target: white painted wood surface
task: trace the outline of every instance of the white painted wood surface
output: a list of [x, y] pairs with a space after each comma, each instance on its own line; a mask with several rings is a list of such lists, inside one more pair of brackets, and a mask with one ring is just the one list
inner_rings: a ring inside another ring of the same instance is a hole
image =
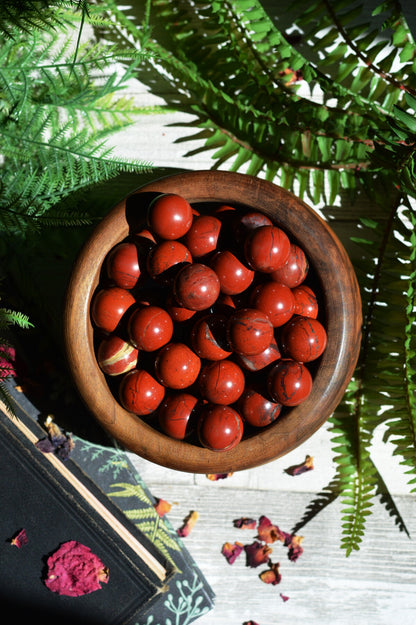
[[[183, 540], [216, 593], [215, 609], [197, 621], [203, 625], [241, 625], [250, 619], [261, 625], [293, 625], [301, 622], [316, 625], [414, 625], [416, 621], [416, 546], [412, 537], [416, 534], [416, 503], [408, 488], [403, 470], [392, 456], [392, 447], [382, 442], [382, 429], [376, 432], [373, 452], [375, 461], [397, 502], [411, 537], [399, 531], [383, 505], [376, 500], [361, 550], [347, 558], [340, 547], [341, 529], [341, 503], [336, 501], [323, 510], [298, 533], [304, 536], [304, 552], [296, 563], [288, 561], [286, 551], [280, 543], [274, 547], [273, 561], [279, 561], [282, 580], [278, 586], [269, 586], [259, 581], [258, 574], [263, 567], [253, 569], [246, 566], [244, 554], [231, 566], [220, 553], [224, 542], [251, 542], [256, 532], [233, 528], [233, 520], [243, 516], [257, 518], [264, 514], [285, 531], [290, 531], [302, 518], [309, 504], [329, 482], [334, 474], [330, 435], [327, 427], [323, 427], [300, 447], [284, 457], [261, 467], [237, 473], [225, 480], [212, 482], [204, 475], [193, 475], [164, 468], [131, 454], [132, 460], [154, 495], [174, 504], [168, 516], [174, 527], [179, 527], [190, 510], [198, 510], [199, 518], [192, 532]], [[191, 121], [192, 116], [182, 113], [165, 112], [145, 115], [116, 142], [115, 149], [118, 154], [151, 161], [157, 167], [194, 170], [208, 169], [213, 165], [208, 152], [187, 158], [183, 155], [195, 144], [175, 143], [184, 131], [175, 124]], [[129, 89], [139, 105], [148, 106], [160, 102], [158, 98], [148, 93], [144, 85], [134, 82]], [[314, 470], [296, 477], [286, 475], [285, 468], [303, 461], [307, 453], [314, 457]], [[283, 602], [280, 592], [289, 597], [289, 601]]]

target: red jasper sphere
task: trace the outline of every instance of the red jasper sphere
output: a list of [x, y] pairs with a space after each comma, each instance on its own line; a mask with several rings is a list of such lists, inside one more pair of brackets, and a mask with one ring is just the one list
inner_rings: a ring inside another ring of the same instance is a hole
[[182, 264], [188, 263], [192, 263], [192, 256], [187, 247], [180, 242], [175, 240], [171, 241], [167, 240], [161, 242], [152, 249], [148, 255], [147, 260], [147, 269], [149, 274], [153, 279], [162, 280], [168, 283], [172, 277], [172, 271], [179, 269]]
[[149, 207], [148, 218], [149, 224], [152, 230], [159, 238], [172, 240], [180, 238], [184, 236], [192, 225], [193, 217], [192, 208], [185, 198], [176, 194], [163, 194], [152, 201]]
[[193, 428], [193, 420], [192, 416], [196, 418], [195, 407], [197, 405], [198, 399], [192, 394], [184, 392], [178, 392], [178, 393], [166, 396], [160, 405], [158, 411], [158, 417], [160, 426], [164, 433], [171, 437], [182, 441]]
[[110, 287], [99, 291], [94, 295], [91, 307], [91, 316], [94, 323], [97, 327], [109, 333], [114, 331], [125, 313], [135, 302], [133, 295], [128, 290], [117, 287]]
[[252, 388], [247, 388], [243, 393], [238, 403], [238, 409], [245, 422], [256, 427], [264, 427], [275, 421], [280, 414], [282, 407], [279, 403], [272, 401], [267, 397]]
[[265, 314], [275, 328], [283, 325], [292, 317], [294, 308], [294, 297], [290, 288], [280, 283], [274, 281], [270, 281], [259, 285], [253, 290], [250, 301], [253, 307], [259, 310]]
[[245, 369], [253, 372], [261, 370], [281, 357], [280, 351], [277, 342], [273, 336], [271, 343], [265, 350], [258, 354], [251, 355], [237, 354], [238, 363]]
[[182, 389], [191, 386], [196, 380], [201, 368], [201, 361], [198, 355], [193, 352], [186, 344], [177, 342], [179, 343], [169, 343], [162, 348], [157, 355], [155, 361], [155, 372], [158, 379], [164, 386], [174, 389]]
[[239, 222], [240, 230], [247, 232], [262, 226], [273, 226], [272, 220], [266, 215], [258, 211], [249, 211], [240, 218]]
[[217, 247], [218, 240], [221, 229], [221, 221], [213, 215], [199, 215], [194, 218], [193, 222], [184, 239], [185, 243], [193, 257], [199, 258], [214, 251]]
[[219, 405], [214, 405], [206, 407], [198, 424], [198, 433], [201, 444], [208, 449], [215, 451], [223, 451], [232, 449], [240, 442], [243, 435], [244, 427], [243, 422], [238, 412], [229, 406]]
[[219, 279], [221, 292], [225, 294], [232, 295], [239, 294], [246, 290], [252, 283], [255, 275], [254, 271], [241, 262], [233, 253], [228, 250], [221, 250], [216, 253], [210, 261], [210, 265], [217, 275]]
[[282, 359], [274, 365], [268, 375], [267, 384], [268, 391], [273, 400], [285, 406], [296, 406], [303, 402], [309, 395], [312, 389], [312, 377], [309, 371], [304, 364], [291, 359]]
[[132, 345], [115, 334], [111, 334], [100, 341], [97, 350], [97, 361], [102, 371], [106, 374], [111, 376], [115, 376], [123, 374], [131, 370], [136, 366], [138, 357], [138, 350]]
[[128, 324], [128, 331], [131, 341], [137, 348], [147, 352], [155, 351], [170, 341], [173, 334], [173, 322], [169, 314], [163, 308], [153, 305], [146, 305], [135, 310], [129, 319]]
[[241, 395], [245, 386], [245, 377], [243, 372], [237, 364], [229, 360], [221, 360], [206, 364], [202, 369], [198, 381], [202, 396], [211, 403], [226, 405], [234, 403]]
[[281, 347], [285, 355], [301, 362], [309, 362], [315, 360], [322, 354], [326, 347], [327, 341], [327, 336], [326, 331], [322, 324], [318, 320], [305, 317], [296, 316], [282, 329], [281, 338]]
[[290, 251], [289, 256], [285, 264], [280, 268], [271, 273], [270, 276], [273, 280], [284, 284], [290, 288], [294, 288], [303, 282], [307, 275], [309, 268], [309, 263], [305, 254], [301, 247], [292, 243], [290, 247]]
[[303, 284], [291, 289], [294, 297], [294, 313], [302, 316], [316, 319], [318, 315], [319, 307], [317, 298], [313, 290], [306, 285]]
[[283, 266], [287, 260], [290, 252], [290, 240], [283, 230], [276, 226], [262, 226], [252, 230], [245, 239], [244, 249], [246, 260], [253, 269], [261, 272], [270, 273]]
[[174, 295], [178, 303], [182, 306], [191, 310], [200, 311], [210, 307], [217, 299], [220, 292], [220, 284], [217, 274], [209, 267], [200, 263], [194, 263], [194, 264], [183, 267], [176, 276], [174, 284]]
[[135, 369], [126, 374], [122, 379], [119, 390], [120, 401], [125, 409], [138, 415], [149, 415], [157, 409], [164, 397], [165, 393], [165, 388], [151, 375], [147, 371]]
[[117, 286], [126, 289], [132, 289], [136, 284], [141, 272], [139, 265], [137, 246], [133, 243], [123, 242], [114, 246], [107, 257], [106, 262], [107, 273], [109, 278]]
[[221, 360], [226, 358], [232, 354], [226, 338], [227, 324], [227, 319], [224, 315], [218, 314], [211, 314], [198, 319], [193, 326], [191, 332], [191, 343], [194, 350], [201, 358], [212, 360]]
[[229, 343], [233, 350], [239, 354], [250, 355], [260, 354], [269, 346], [273, 338], [273, 326], [265, 314], [258, 310], [250, 308], [242, 308], [231, 314], [227, 326], [227, 334]]

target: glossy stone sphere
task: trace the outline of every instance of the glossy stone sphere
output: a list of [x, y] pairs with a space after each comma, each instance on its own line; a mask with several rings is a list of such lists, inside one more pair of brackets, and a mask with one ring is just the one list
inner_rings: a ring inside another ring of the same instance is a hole
[[229, 406], [221, 405], [213, 405], [205, 408], [202, 416], [198, 424], [198, 433], [201, 444], [205, 447], [214, 451], [225, 451], [233, 448], [240, 442], [243, 435], [244, 427], [242, 419], [236, 410]]
[[238, 403], [238, 409], [245, 422], [255, 427], [264, 427], [275, 421], [281, 413], [282, 405], [271, 400], [258, 391], [248, 387], [243, 393]]
[[123, 374], [131, 370], [136, 366], [138, 357], [138, 350], [132, 345], [115, 334], [111, 334], [100, 341], [97, 350], [97, 361], [102, 371], [109, 376], [115, 376]]
[[221, 229], [221, 221], [213, 215], [199, 215], [194, 218], [193, 222], [184, 239], [185, 244], [194, 258], [200, 258], [216, 250], [219, 236]]
[[271, 273], [270, 278], [284, 284], [290, 288], [294, 288], [303, 282], [307, 275], [309, 268], [309, 263], [305, 254], [302, 248], [295, 244], [291, 243], [289, 256], [285, 264], [280, 268]]
[[250, 355], [261, 354], [271, 343], [274, 335], [273, 330], [273, 326], [265, 314], [255, 309], [249, 308], [241, 308], [232, 313], [228, 320], [227, 331], [228, 341], [232, 349], [239, 354]]
[[294, 297], [294, 313], [302, 316], [316, 319], [318, 315], [319, 309], [318, 300], [316, 295], [312, 289], [306, 285], [303, 284], [291, 289]]
[[258, 354], [251, 355], [237, 354], [238, 364], [247, 370], [254, 372], [262, 369], [281, 358], [281, 354], [276, 340], [273, 336], [271, 343], [265, 350]]
[[180, 238], [184, 236], [192, 225], [193, 217], [192, 208], [185, 198], [176, 194], [170, 193], [159, 196], [151, 202], [148, 211], [148, 219], [151, 230], [160, 238], [171, 240]]
[[273, 224], [270, 218], [266, 215], [258, 211], [249, 211], [242, 216], [239, 220], [239, 229], [247, 234], [251, 230], [255, 229], [262, 226], [272, 226]]
[[183, 264], [188, 263], [192, 263], [192, 255], [186, 246], [180, 242], [175, 240], [165, 240], [155, 246], [149, 253], [147, 259], [147, 269], [150, 276], [154, 279], [168, 283], [172, 277], [172, 272]]
[[114, 247], [110, 252], [106, 260], [106, 267], [108, 276], [113, 283], [117, 286], [126, 289], [132, 289], [136, 284], [141, 273], [139, 265], [137, 246], [133, 243], [123, 242]]
[[327, 342], [327, 336], [326, 331], [322, 324], [318, 320], [300, 316], [296, 316], [282, 329], [281, 338], [281, 348], [285, 355], [301, 362], [309, 362], [318, 358], [324, 352]]
[[233, 403], [239, 399], [245, 387], [245, 377], [241, 368], [235, 362], [228, 360], [221, 360], [206, 364], [202, 369], [198, 379], [199, 387], [203, 398], [212, 403], [223, 405], [228, 405]]
[[201, 361], [198, 355], [193, 352], [186, 344], [178, 342], [176, 343], [170, 343], [164, 346], [158, 353], [155, 360], [155, 373], [158, 380], [166, 387], [174, 389], [182, 389], [191, 386], [196, 380], [201, 368]]
[[305, 365], [292, 359], [282, 359], [276, 363], [268, 374], [267, 385], [268, 392], [273, 400], [285, 406], [292, 407], [300, 404], [308, 397], [312, 389], [312, 377], [309, 371]]
[[166, 309], [172, 319], [174, 323], [181, 323], [186, 321], [190, 319], [195, 315], [196, 311], [194, 310], [190, 310], [178, 304], [172, 293], [167, 296]]
[[178, 303], [182, 306], [191, 310], [200, 311], [210, 307], [214, 304], [217, 299], [220, 292], [220, 284], [217, 274], [209, 267], [200, 263], [185, 266], [179, 271], [175, 278], [174, 287], [174, 295]]
[[294, 297], [290, 288], [285, 285], [272, 280], [258, 285], [254, 288], [251, 294], [250, 301], [251, 305], [265, 314], [275, 328], [284, 325], [292, 317], [294, 309]]
[[130, 307], [135, 304], [135, 300], [132, 294], [128, 290], [117, 287], [108, 287], [100, 290], [94, 295], [91, 306], [91, 315], [93, 323], [99, 328], [109, 333], [115, 330], [123, 316]]
[[138, 415], [144, 416], [150, 414], [156, 410], [164, 398], [165, 392], [165, 388], [151, 375], [145, 370], [134, 369], [126, 374], [121, 381], [119, 391], [120, 402], [125, 409]]
[[129, 336], [133, 344], [140, 350], [148, 352], [153, 352], [169, 342], [173, 334], [173, 322], [168, 312], [159, 306], [151, 305], [147, 305], [136, 309], [129, 318], [128, 325], [128, 330]]
[[221, 292], [225, 294], [232, 295], [243, 293], [252, 284], [255, 274], [255, 272], [242, 262], [229, 250], [221, 250], [214, 255], [210, 262], [210, 266], [215, 272], [219, 279]]
[[270, 273], [282, 267], [288, 259], [290, 251], [290, 241], [288, 237], [282, 229], [276, 226], [262, 226], [252, 230], [245, 239], [244, 248], [245, 257], [250, 266], [255, 270], [267, 273]]
[[184, 392], [180, 392], [170, 395], [166, 395], [159, 407], [158, 412], [158, 417], [160, 426], [164, 433], [173, 438], [179, 440], [183, 440], [190, 432], [193, 428], [192, 417], [196, 417], [194, 410], [199, 400], [194, 395]]
[[192, 327], [190, 338], [192, 347], [197, 354], [202, 358], [210, 360], [221, 360], [226, 358], [232, 354], [226, 338], [227, 330], [227, 319], [224, 314], [216, 314], [210, 314], [198, 319]]

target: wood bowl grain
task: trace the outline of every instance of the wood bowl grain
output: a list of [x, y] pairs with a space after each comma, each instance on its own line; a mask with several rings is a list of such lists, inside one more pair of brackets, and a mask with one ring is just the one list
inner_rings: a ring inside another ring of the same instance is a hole
[[[208, 171], [198, 171], [178, 174], [157, 180], [143, 187], [118, 203], [96, 228], [82, 250], [75, 264], [67, 290], [64, 318], [64, 335], [69, 366], [80, 394], [92, 414], [111, 435], [128, 449], [146, 459], [169, 468], [193, 473], [228, 473], [261, 465], [284, 455], [305, 441], [327, 420], [341, 400], [353, 373], [359, 353], [362, 319], [360, 293], [352, 265], [343, 246], [325, 221], [301, 200], [289, 192], [269, 182], [243, 174]], [[90, 303], [100, 279], [101, 266], [110, 249], [144, 224], [149, 200], [157, 194], [166, 192], [182, 195], [192, 204], [215, 202], [262, 211], [283, 228], [291, 239], [298, 242], [306, 252], [320, 286], [328, 339], [327, 346], [314, 373], [313, 389], [307, 400], [280, 417], [271, 425], [239, 443], [233, 450], [217, 452], [167, 437], [140, 418], [124, 409], [115, 399], [97, 363], [94, 348], [94, 331], [90, 318]]]

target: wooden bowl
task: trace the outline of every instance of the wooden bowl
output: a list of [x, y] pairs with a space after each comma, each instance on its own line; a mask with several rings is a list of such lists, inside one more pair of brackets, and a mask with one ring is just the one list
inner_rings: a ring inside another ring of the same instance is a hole
[[[92, 414], [111, 435], [131, 451], [157, 464], [177, 470], [198, 473], [228, 473], [261, 465], [284, 455], [308, 439], [330, 416], [340, 401], [353, 373], [359, 353], [362, 320], [360, 295], [354, 271], [345, 250], [326, 222], [302, 201], [289, 192], [269, 182], [247, 175], [227, 172], [199, 171], [169, 176], [146, 185], [118, 203], [96, 228], [82, 250], [75, 264], [68, 288], [64, 316], [64, 330], [68, 361], [78, 390]], [[216, 452], [197, 445], [167, 437], [137, 416], [125, 410], [118, 402], [110, 390], [104, 375], [97, 364], [94, 348], [93, 327], [90, 318], [90, 302], [99, 282], [102, 263], [111, 248], [144, 225], [149, 201], [159, 193], [175, 193], [183, 196], [192, 204], [215, 202], [262, 211], [282, 228], [293, 242], [297, 242], [306, 252], [319, 285], [328, 340], [326, 349], [316, 365], [312, 392], [304, 402], [281, 416], [270, 426], [243, 440], [231, 450]]]

